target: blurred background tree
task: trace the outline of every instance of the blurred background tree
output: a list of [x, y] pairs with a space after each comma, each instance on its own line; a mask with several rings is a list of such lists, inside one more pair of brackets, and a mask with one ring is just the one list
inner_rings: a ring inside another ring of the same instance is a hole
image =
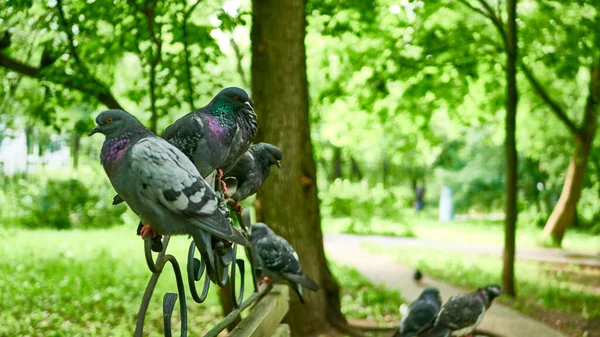
[[[436, 214], [442, 187], [451, 187], [457, 219], [480, 221], [493, 233], [501, 219], [508, 224], [506, 248], [515, 243], [513, 233], [534, 233], [536, 244], [575, 247], [568, 234], [600, 235], [600, 143], [597, 131], [600, 90], [600, 2], [591, 0], [569, 2], [521, 0], [516, 5], [516, 19], [512, 14], [513, 2], [496, 0], [426, 1], [398, 0], [292, 1], [287, 9], [277, 2], [238, 0], [157, 1], [153, 0], [37, 1], [7, 1], [0, 3], [0, 185], [0, 225], [7, 227], [95, 228], [136, 222], [125, 206], [111, 207], [112, 191], [97, 162], [101, 140], [83, 136], [91, 129], [97, 112], [106, 108], [123, 108], [135, 114], [156, 133], [190, 110], [204, 105], [223, 86], [236, 85], [252, 91], [262, 127], [258, 139], [275, 143], [284, 149], [284, 169], [274, 172], [259, 197], [258, 217], [270, 222], [305, 255], [306, 270], [326, 285], [326, 293], [308, 294], [308, 301], [339, 319], [338, 289], [328, 270], [320, 241], [322, 231], [426, 237], [426, 224], [435, 223], [435, 229], [453, 227], [455, 223], [437, 223]], [[514, 102], [508, 107], [507, 73], [513, 73], [506, 54], [515, 56], [516, 73], [510, 92], [519, 96], [518, 115]], [[293, 186], [295, 205], [284, 208], [278, 202]], [[425, 206], [415, 215], [413, 208], [422, 186]], [[305, 329], [317, 331], [327, 323], [316, 319]], [[507, 37], [514, 28], [516, 45], [508, 43]]]

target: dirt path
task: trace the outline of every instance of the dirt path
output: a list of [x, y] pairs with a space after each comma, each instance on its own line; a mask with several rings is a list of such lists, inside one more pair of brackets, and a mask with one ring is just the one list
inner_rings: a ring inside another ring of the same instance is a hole
[[[327, 241], [344, 242], [355, 243], [372, 242], [382, 246], [395, 246], [425, 248], [432, 249], [465, 253], [500, 256], [502, 255], [502, 247], [498, 247], [490, 246], [443, 242], [411, 238], [396, 237], [373, 235], [331, 234], [330, 234], [325, 236]], [[567, 251], [563, 249], [555, 248], [518, 248], [516, 254], [517, 259], [529, 260], [556, 263], [567, 263], [600, 268], [600, 255], [582, 254]]]
[[[338, 263], [347, 265], [356, 269], [376, 284], [382, 284], [391, 289], [398, 289], [407, 301], [413, 301], [425, 287], [438, 287], [444, 300], [457, 293], [463, 292], [463, 290], [435, 280], [425, 277], [421, 285], [417, 285], [412, 279], [413, 269], [406, 267], [395, 262], [389, 257], [371, 254], [360, 248], [364, 238], [344, 235], [326, 235], [325, 240], [325, 245], [328, 257]], [[496, 303], [490, 308], [479, 328], [504, 337], [566, 337], [561, 333], [556, 331], [547, 326], [517, 312], [505, 306]], [[378, 243], [387, 244], [382, 241], [377, 240]]]

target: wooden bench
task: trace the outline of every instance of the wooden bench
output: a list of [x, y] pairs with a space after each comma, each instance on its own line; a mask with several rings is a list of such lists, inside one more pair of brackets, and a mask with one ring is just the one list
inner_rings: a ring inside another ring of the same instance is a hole
[[289, 287], [286, 285], [275, 285], [271, 291], [260, 300], [250, 312], [235, 328], [229, 335], [229, 337], [290, 337], [289, 325], [280, 323], [289, 310]]

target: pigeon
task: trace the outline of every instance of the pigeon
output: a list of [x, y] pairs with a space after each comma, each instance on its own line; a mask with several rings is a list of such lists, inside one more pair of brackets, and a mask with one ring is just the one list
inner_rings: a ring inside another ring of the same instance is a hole
[[235, 201], [235, 208], [238, 213], [242, 212], [239, 202], [256, 193], [261, 185], [267, 178], [270, 172], [271, 165], [276, 165], [281, 168], [280, 162], [282, 158], [281, 150], [274, 145], [267, 143], [259, 143], [251, 146], [249, 150], [242, 156], [233, 168], [224, 174], [225, 179], [232, 177], [236, 179], [237, 183], [236, 189], [229, 197]]
[[424, 331], [429, 329], [433, 324], [440, 310], [442, 303], [438, 288], [426, 288], [412, 304], [405, 310], [403, 310], [405, 305], [401, 308], [402, 318], [400, 323], [399, 336], [406, 337], [411, 337], [420, 336]]
[[211, 266], [215, 266], [212, 251], [211, 235], [243, 245], [248, 247], [249, 243], [232, 225], [231, 221], [223, 212], [216, 194], [201, 176], [191, 161], [177, 148], [163, 139], [156, 136], [142, 125], [134, 116], [122, 110], [107, 110], [99, 114], [96, 119], [97, 126], [89, 134], [101, 133], [106, 136], [100, 155], [101, 162], [112, 185], [119, 195], [140, 218], [140, 222], [146, 225], [140, 231], [143, 238], [150, 234], [154, 237], [160, 235], [188, 234], [192, 236], [201, 254]]
[[300, 299], [301, 303], [304, 303], [301, 286], [313, 291], [317, 291], [319, 287], [314, 280], [303, 274], [297, 254], [287, 240], [277, 235], [265, 224], [260, 222], [252, 225], [250, 237], [255, 261], [257, 262], [257, 267], [270, 283], [274, 283], [283, 280], [287, 280]]
[[413, 274], [413, 278], [416, 283], [417, 281], [417, 283], [421, 281], [423, 276], [422, 272], [419, 269], [415, 269], [414, 273]]
[[162, 137], [178, 148], [190, 158], [198, 170], [201, 176], [205, 178], [215, 170], [219, 172], [216, 178], [221, 179], [223, 172], [230, 170], [249, 148], [252, 140], [256, 133], [258, 128], [252, 100], [242, 88], [230, 87], [222, 90], [204, 107], [189, 113], [176, 121], [165, 130]]
[[446, 328], [451, 331], [451, 336], [466, 336], [472, 333], [482, 321], [487, 309], [489, 309], [493, 299], [501, 295], [505, 291], [498, 285], [489, 285], [472, 293], [456, 295], [450, 298], [442, 307], [436, 319], [435, 323], [435, 327]]

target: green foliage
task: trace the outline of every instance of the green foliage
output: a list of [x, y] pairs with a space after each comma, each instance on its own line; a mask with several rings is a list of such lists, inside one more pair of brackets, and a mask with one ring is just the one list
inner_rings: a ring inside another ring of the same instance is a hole
[[[589, 281], [600, 276], [598, 270], [572, 265], [562, 266], [554, 264], [525, 261], [517, 261], [515, 275], [518, 275], [516, 287], [520, 296], [509, 301], [519, 310], [526, 311], [535, 309], [535, 305], [539, 305], [549, 308], [563, 310], [581, 315], [585, 319], [592, 319], [600, 316], [600, 304]], [[398, 262], [417, 267], [430, 276], [455, 284], [474, 289], [490, 283], [500, 283], [502, 264], [501, 258], [451, 252], [427, 251], [421, 249], [407, 248], [383, 248], [368, 244], [369, 250], [380, 254], [389, 254], [395, 256]]]
[[[122, 216], [127, 209], [125, 205], [112, 206], [111, 201], [112, 189], [105, 180], [69, 178], [57, 172], [47, 171], [42, 174], [32, 175], [19, 174], [0, 180], [3, 188], [0, 197], [4, 206], [0, 214], [0, 226], [10, 227], [19, 226], [30, 228], [50, 228], [61, 229], [84, 228], [97, 228], [108, 227], [122, 223]], [[57, 178], [47, 178], [57, 173]]]
[[347, 267], [333, 264], [330, 261], [329, 266], [332, 272], [340, 283], [342, 291], [341, 299], [342, 301], [342, 312], [350, 318], [372, 319], [382, 324], [384, 317], [392, 315], [390, 321], [399, 322], [398, 307], [405, 302], [398, 291], [387, 290], [384, 286], [372, 284], [368, 279], [355, 270]]

